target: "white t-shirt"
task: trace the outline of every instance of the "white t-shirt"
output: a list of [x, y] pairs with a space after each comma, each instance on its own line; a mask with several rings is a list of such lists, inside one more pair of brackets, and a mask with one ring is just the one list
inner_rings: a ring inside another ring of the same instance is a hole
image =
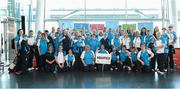
[[28, 40], [28, 45], [33, 46], [33, 45], [35, 42], [36, 41], [34, 37], [29, 37]]
[[57, 61], [59, 64], [62, 63], [64, 63], [64, 57], [63, 52], [58, 52]]
[[159, 49], [157, 49], [156, 53], [164, 53], [164, 45], [162, 41], [163, 40], [156, 40], [155, 45], [155, 47], [159, 46], [163, 46], [163, 48]]
[[123, 36], [122, 41], [122, 45], [126, 45], [126, 48], [129, 49], [130, 49], [130, 39], [128, 38], [124, 38]]
[[141, 42], [141, 41], [140, 37], [135, 37], [133, 41], [133, 44], [136, 46], [134, 47], [140, 48]]

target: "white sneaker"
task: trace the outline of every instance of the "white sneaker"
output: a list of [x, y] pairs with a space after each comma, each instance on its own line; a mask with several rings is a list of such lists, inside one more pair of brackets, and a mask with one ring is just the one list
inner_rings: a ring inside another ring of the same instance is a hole
[[127, 66], [129, 67], [127, 67], [129, 71], [131, 71], [131, 67]]
[[165, 72], [167, 72], [167, 69], [164, 69]]
[[164, 73], [165, 72], [158, 71], [159, 74], [163, 75]]
[[118, 70], [117, 66], [115, 69], [116, 70]]
[[111, 71], [113, 71], [113, 68], [110, 68]]

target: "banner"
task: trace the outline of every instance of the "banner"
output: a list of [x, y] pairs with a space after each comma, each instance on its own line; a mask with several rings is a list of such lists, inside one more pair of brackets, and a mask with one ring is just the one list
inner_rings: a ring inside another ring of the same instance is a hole
[[95, 63], [98, 64], [111, 64], [111, 55], [110, 54], [106, 54], [96, 53], [96, 58]]
[[89, 24], [87, 23], [74, 23], [74, 29], [76, 30], [80, 30], [85, 29], [86, 31], [89, 30]]
[[119, 21], [106, 21], [106, 26], [105, 26], [108, 30], [110, 28], [114, 30], [118, 29], [119, 23]]
[[67, 29], [65, 28], [73, 29], [74, 27], [74, 23], [71, 21], [59, 21], [59, 23], [58, 23], [60, 28]]
[[141, 30], [141, 28], [145, 27], [149, 30], [153, 30], [153, 22], [145, 22], [143, 23], [138, 23], [138, 30]]
[[136, 30], [136, 24], [123, 24], [122, 26], [124, 31], [125, 30], [126, 30], [130, 28], [130, 29], [135, 30]]
[[96, 29], [99, 31], [103, 31], [104, 29], [104, 24], [90, 24], [90, 30], [93, 31]]

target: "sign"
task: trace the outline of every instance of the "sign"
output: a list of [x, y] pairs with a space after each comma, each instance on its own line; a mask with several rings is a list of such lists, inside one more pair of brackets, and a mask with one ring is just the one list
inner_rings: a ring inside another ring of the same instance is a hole
[[111, 64], [111, 55], [110, 54], [106, 54], [96, 53], [96, 58], [95, 63], [98, 64]]
[[81, 30], [85, 28], [87, 32], [88, 29], [89, 31], [89, 24], [87, 23], [74, 23], [74, 29], [79, 30]]
[[119, 22], [117, 21], [106, 21], [106, 28], [109, 29], [110, 28], [114, 30], [118, 29], [119, 25]]
[[90, 24], [90, 30], [93, 31], [97, 29], [99, 31], [103, 31], [104, 29], [104, 24]]
[[64, 29], [68, 29], [66, 28], [73, 29], [74, 27], [74, 23], [71, 21], [59, 21], [58, 25], [59, 23], [59, 27], [63, 28]]
[[138, 30], [141, 30], [141, 28], [145, 27], [149, 30], [153, 30], [153, 22], [145, 22], [143, 23], [138, 23]]
[[126, 31], [128, 29], [136, 30], [136, 24], [123, 24], [122, 26], [124, 31], [125, 30]]

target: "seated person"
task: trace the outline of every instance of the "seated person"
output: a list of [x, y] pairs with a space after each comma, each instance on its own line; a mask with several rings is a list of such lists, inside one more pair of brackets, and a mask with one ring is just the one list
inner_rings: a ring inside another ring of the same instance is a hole
[[[105, 49], [104, 45], [101, 45], [100, 48], [100, 50], [97, 50], [96, 53], [104, 54], [108, 54], [110, 53], [106, 50]], [[100, 64], [96, 64], [97, 70], [100, 71], [102, 70], [102, 65]], [[108, 70], [108, 65], [104, 65], [104, 69], [107, 70]]]
[[119, 53], [117, 48], [115, 48], [114, 48], [112, 53], [111, 51], [111, 63], [110, 70], [112, 71], [117, 70], [121, 70], [122, 69], [121, 64], [122, 66], [122, 63], [119, 59]]
[[55, 66], [55, 59], [53, 50], [54, 50], [52, 45], [50, 44], [49, 43], [48, 50], [48, 51], [45, 55], [45, 71], [50, 72], [54, 72]]
[[94, 69], [94, 63], [95, 65], [94, 61], [95, 55], [94, 57], [94, 53], [91, 49], [90, 51], [90, 46], [88, 45], [85, 46], [85, 51], [82, 52], [81, 57], [80, 57], [82, 62], [84, 66], [84, 71], [93, 71]]
[[58, 66], [55, 68], [57, 68], [59, 72], [61, 72], [65, 71], [64, 65], [65, 67], [64, 63], [65, 65], [65, 59], [63, 49], [63, 48], [60, 44], [59, 49], [59, 50], [56, 56], [56, 62]]
[[69, 49], [68, 53], [65, 58], [66, 58], [66, 64], [69, 71], [75, 70], [74, 69], [74, 67], [73, 69], [75, 61], [75, 57], [72, 53], [72, 51], [73, 50]]
[[124, 71], [125, 70], [131, 71], [129, 70], [131, 70], [132, 62], [129, 51], [127, 51], [125, 44], [124, 46], [123, 44], [122, 49], [123, 50], [119, 51], [120, 55], [120, 60], [122, 63]]
[[130, 53], [133, 64], [132, 68], [134, 72], [135, 71], [139, 71], [140, 69], [139, 70], [140, 66], [140, 63], [137, 59], [137, 55], [138, 53], [135, 47], [133, 47], [129, 50], [131, 50], [131, 53]]
[[[151, 70], [150, 64], [150, 60], [153, 58], [154, 54], [149, 50], [145, 48], [145, 44], [143, 44], [145, 43], [141, 44], [141, 50], [138, 54], [137, 56], [137, 60], [140, 61], [142, 67], [142, 71], [146, 72], [150, 72]], [[150, 56], [149, 57], [149, 55], [150, 55]]]

